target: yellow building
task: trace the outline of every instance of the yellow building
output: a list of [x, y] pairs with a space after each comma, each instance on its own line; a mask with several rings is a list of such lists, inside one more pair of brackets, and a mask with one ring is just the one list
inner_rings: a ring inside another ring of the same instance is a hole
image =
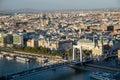
[[38, 47], [38, 41], [34, 39], [29, 39], [27, 42], [27, 47]]

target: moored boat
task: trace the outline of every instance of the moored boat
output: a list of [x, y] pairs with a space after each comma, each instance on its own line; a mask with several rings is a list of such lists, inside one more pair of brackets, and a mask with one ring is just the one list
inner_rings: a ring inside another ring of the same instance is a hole
[[6, 56], [5, 58], [8, 60], [13, 60], [13, 57], [11, 56]]
[[117, 80], [115, 79], [114, 79], [113, 75], [110, 73], [98, 72], [92, 72], [90, 75], [90, 77], [95, 79], [98, 80]]
[[0, 54], [0, 58], [3, 58], [3, 54]]
[[31, 61], [27, 58], [23, 57], [18, 57], [17, 55], [16, 60], [19, 61], [24, 62], [28, 62]]

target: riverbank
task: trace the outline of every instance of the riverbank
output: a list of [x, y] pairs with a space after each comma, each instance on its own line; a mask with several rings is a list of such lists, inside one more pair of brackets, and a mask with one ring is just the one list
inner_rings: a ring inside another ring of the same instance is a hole
[[0, 47], [1, 50], [14, 51], [18, 51], [30, 53], [37, 54], [47, 55], [58, 56], [62, 56], [60, 55], [62, 54], [57, 51], [50, 50], [49, 48], [39, 47], [34, 48], [32, 47]]
[[[49, 64], [60, 63], [60, 62], [64, 62], [68, 60], [64, 60], [64, 59], [62, 59], [60, 56], [44, 55], [43, 54], [35, 54], [35, 53], [30, 53], [30, 52], [16, 51], [16, 50], [11, 50], [11, 51], [10, 50], [1, 50], [1, 54], [3, 54], [3, 55], [13, 56], [14, 57], [14, 56], [26, 57], [26, 58], [35, 58], [37, 62], [41, 63], [41, 64], [44, 64], [44, 62]], [[47, 61], [46, 60], [47, 60]], [[46, 62], [45, 61], [46, 61]]]

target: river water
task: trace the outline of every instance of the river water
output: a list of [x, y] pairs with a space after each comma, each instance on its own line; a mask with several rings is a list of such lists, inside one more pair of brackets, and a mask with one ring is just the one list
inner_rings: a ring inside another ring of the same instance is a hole
[[18, 62], [15, 60], [8, 60], [5, 58], [0, 58], [0, 75], [5, 75], [17, 72], [29, 69], [34, 68], [38, 66], [41, 66], [41, 64], [37, 63], [30, 63]]
[[[72, 69], [67, 67], [63, 67], [65, 68], [61, 68], [54, 71], [52, 70], [45, 72], [40, 72], [25, 76], [26, 77], [21, 78], [21, 77], [15, 80], [90, 80], [89, 75], [91, 72], [87, 71], [77, 71], [77, 72], [76, 74], [75, 70]], [[18, 62], [15, 60], [8, 60], [5, 58], [0, 58], [0, 76], [2, 76], [18, 72], [25, 70], [30, 69], [37, 67], [39, 67], [42, 65], [36, 62], [26, 63], [22, 62]]]

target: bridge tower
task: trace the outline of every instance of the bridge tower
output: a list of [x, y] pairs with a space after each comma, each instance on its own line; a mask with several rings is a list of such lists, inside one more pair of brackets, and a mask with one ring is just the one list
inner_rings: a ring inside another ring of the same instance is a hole
[[75, 60], [75, 57], [76, 53], [75, 55], [75, 50], [76, 48], [80, 50], [80, 60], [82, 63], [82, 46], [73, 45], [73, 60]]

